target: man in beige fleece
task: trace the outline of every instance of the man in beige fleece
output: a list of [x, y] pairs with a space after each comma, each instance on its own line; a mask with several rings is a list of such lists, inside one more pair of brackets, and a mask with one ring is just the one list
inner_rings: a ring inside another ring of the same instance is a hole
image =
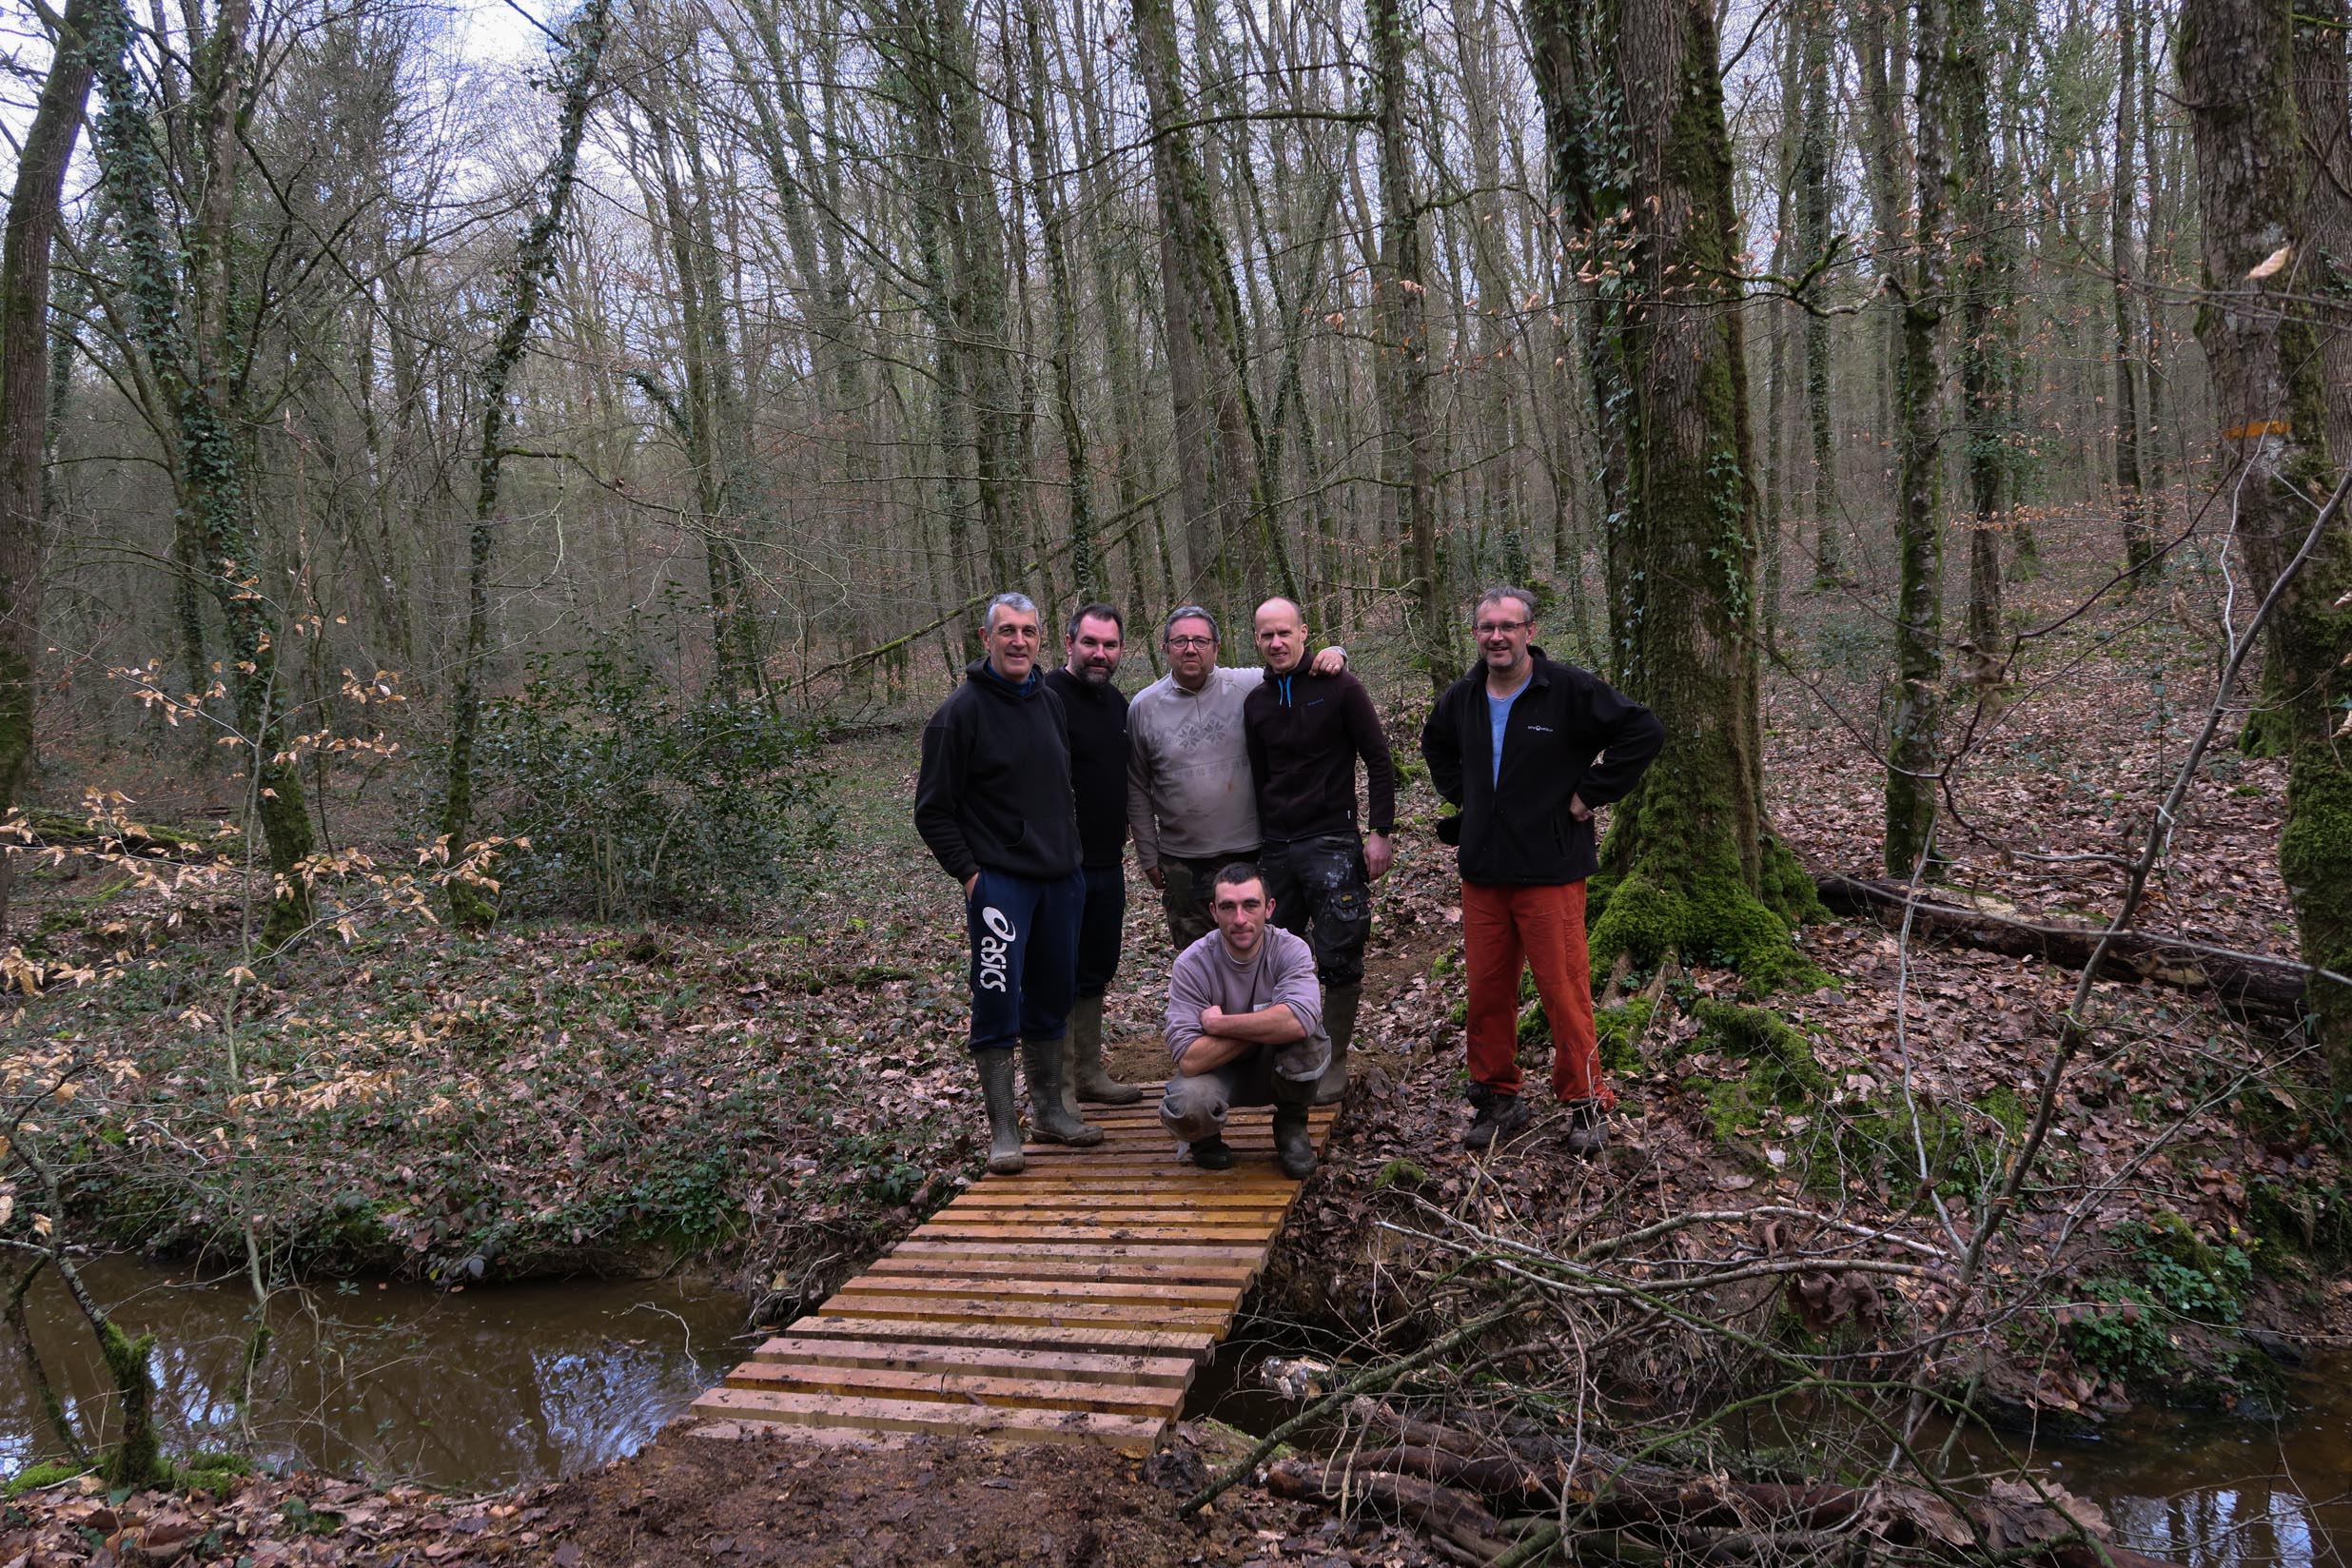
[[1273, 908], [1258, 867], [1243, 862], [1226, 865], [1211, 877], [1211, 910], [1217, 929], [1182, 951], [1171, 972], [1166, 1036], [1177, 1068], [1160, 1107], [1163, 1124], [1174, 1137], [1188, 1144], [1194, 1163], [1208, 1170], [1228, 1168], [1235, 1157], [1222, 1138], [1222, 1127], [1231, 1106], [1272, 1105], [1276, 1155], [1284, 1173], [1302, 1180], [1316, 1168], [1307, 1119], [1317, 1084], [1331, 1056], [1312, 951], [1303, 939], [1270, 923]]

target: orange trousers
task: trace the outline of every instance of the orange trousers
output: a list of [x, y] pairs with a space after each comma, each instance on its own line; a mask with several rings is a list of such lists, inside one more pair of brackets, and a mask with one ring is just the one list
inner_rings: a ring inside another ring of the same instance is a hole
[[1499, 1094], [1519, 1095], [1524, 1083], [1517, 1056], [1519, 977], [1523, 964], [1530, 969], [1554, 1038], [1553, 1090], [1562, 1103], [1595, 1098], [1613, 1108], [1617, 1098], [1602, 1079], [1598, 1059], [1585, 930], [1585, 883], [1545, 886], [1462, 884], [1462, 920], [1467, 975], [1467, 1039], [1471, 1077]]

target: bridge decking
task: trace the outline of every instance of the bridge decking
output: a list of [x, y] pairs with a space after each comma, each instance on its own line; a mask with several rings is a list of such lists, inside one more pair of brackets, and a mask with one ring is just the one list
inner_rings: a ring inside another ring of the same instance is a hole
[[[766, 1342], [693, 1407], [702, 1417], [876, 1435], [926, 1432], [1102, 1444], [1146, 1454], [1179, 1413], [1191, 1379], [1227, 1331], [1300, 1187], [1274, 1165], [1268, 1109], [1234, 1110], [1225, 1136], [1240, 1157], [1229, 1171], [1206, 1172], [1178, 1158], [1149, 1099], [1135, 1107], [1086, 1107], [1086, 1119], [1106, 1128], [1105, 1144], [1086, 1151], [1031, 1143], [1022, 1175], [986, 1175], [821, 1306]], [[1334, 1108], [1317, 1107], [1310, 1124], [1319, 1151], [1324, 1143]]]

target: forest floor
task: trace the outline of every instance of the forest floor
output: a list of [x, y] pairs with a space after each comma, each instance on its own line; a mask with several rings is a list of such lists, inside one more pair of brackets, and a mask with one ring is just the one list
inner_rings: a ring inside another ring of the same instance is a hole
[[[69, 863], [30, 881], [50, 956], [113, 977], [25, 999], [10, 1029], [11, 1073], [80, 1048], [114, 1066], [88, 1077], [72, 1223], [91, 1241], [241, 1260], [248, 1232], [274, 1268], [406, 1272], [458, 1281], [574, 1270], [653, 1271], [691, 1257], [732, 1266], [778, 1323], [820, 1300], [974, 1173], [984, 1127], [963, 1051], [959, 909], [911, 832], [915, 731], [864, 733], [831, 751], [843, 822], [820, 880], [757, 925], [527, 923], [471, 937], [403, 920], [243, 973], [241, 893], [226, 886], [91, 897], [104, 873]], [[1424, 782], [1405, 792], [1397, 869], [1380, 887], [1355, 1087], [1324, 1164], [1294, 1211], [1245, 1332], [1367, 1357], [1410, 1343], [1441, 1261], [1399, 1232], [1433, 1216], [1546, 1250], [1695, 1208], [1798, 1202], [1935, 1246], [1970, 1233], [1970, 1202], [2014, 1149], [2076, 980], [2048, 965], [1897, 937], [1869, 923], [1823, 922], [1798, 933], [1829, 985], [1760, 999], [1801, 1034], [1818, 1076], [1800, 1097], [1701, 1020], [1702, 1002], [1739, 997], [1738, 976], [1698, 963], [1662, 978], [1638, 973], [1602, 1024], [1621, 1107], [1603, 1163], [1569, 1160], [1556, 1111], [1491, 1156], [1464, 1153], [1458, 889]], [[1990, 1253], [1990, 1296], [2011, 1311], [1997, 1362], [1942, 1369], [1985, 1378], [1989, 1402], [2092, 1425], [2153, 1398], [2257, 1409], [2274, 1395], [2269, 1351], [2345, 1342], [2352, 1307], [2342, 1138], [2319, 1066], [2279, 1020], [2234, 1016], [2196, 990], [2102, 981], [2096, 1047], [2066, 1079], [2040, 1181]], [[17, 1499], [0, 1518], [0, 1561], [36, 1548], [44, 1560], [159, 1560], [154, 1521], [246, 1544], [254, 1560], [827, 1561], [825, 1541], [857, 1540], [848, 1562], [1423, 1562], [1410, 1539], [1238, 1490], [1203, 1524], [1174, 1519], [1170, 1493], [1202, 1464], [918, 1444], [879, 1457], [669, 1435], [630, 1461], [485, 1500], [356, 1491], [320, 1477], [255, 1478], [231, 1496], [107, 1499], [73, 1482]], [[2179, 594], [2170, 603], [2087, 617], [2034, 647], [1956, 776], [1956, 862], [1945, 878], [2039, 916], [2104, 914], [2120, 882], [2104, 857], [2131, 854], [2211, 694], [2211, 633]], [[1829, 596], [1786, 632], [1771, 704], [1767, 760], [1774, 825], [1812, 870], [1877, 873], [1880, 773], [1857, 739], [1877, 722], [1875, 618]], [[2292, 918], [2274, 866], [2283, 783], [2280, 765], [2218, 750], [2200, 775], [2141, 924], [2235, 949], [2293, 957]], [[1138, 883], [1109, 1022], [1114, 1070], [1146, 1083], [1166, 1072], [1156, 1024], [1168, 953], [1155, 906]], [[1812, 1329], [1892, 1343], [1938, 1305], [1933, 1288], [1907, 1280], [1803, 1312]], [[1668, 1401], [1709, 1398], [1681, 1366], [1623, 1366]], [[1409, 757], [1420, 710], [1398, 705], [1391, 742]]]

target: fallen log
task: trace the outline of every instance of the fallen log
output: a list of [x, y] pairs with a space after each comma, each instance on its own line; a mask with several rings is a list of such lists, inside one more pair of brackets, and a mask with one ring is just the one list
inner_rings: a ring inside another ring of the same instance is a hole
[[2107, 1526], [2097, 1511], [2051, 1482], [1994, 1481], [1988, 1494], [1966, 1497], [1902, 1484], [1857, 1488], [1827, 1483], [1783, 1484], [1631, 1462], [1587, 1441], [1567, 1446], [1554, 1434], [1465, 1431], [1408, 1416], [1379, 1400], [1355, 1400], [1351, 1415], [1401, 1440], [1393, 1446], [1335, 1457], [1323, 1463], [1293, 1459], [1274, 1468], [1268, 1484], [1284, 1496], [1332, 1503], [1367, 1503], [1440, 1534], [1454, 1547], [1507, 1561], [1527, 1560], [1532, 1519], [1505, 1514], [1557, 1515], [1563, 1499], [1580, 1523], [1573, 1538], [1578, 1555], [1644, 1562], [1679, 1558], [1736, 1562], [1815, 1538], [1827, 1546], [1864, 1539], [1958, 1564], [1974, 1560], [1983, 1542], [2049, 1568], [2175, 1568], [2162, 1559], [2075, 1533], [2078, 1523], [2104, 1539]]
[[1267, 1488], [1278, 1496], [1333, 1506], [1366, 1506], [1407, 1521], [1490, 1564], [1512, 1545], [1499, 1519], [1468, 1495], [1421, 1478], [1390, 1472], [1352, 1468], [1344, 1460], [1322, 1464], [1292, 1458], [1279, 1461], [1267, 1471]]
[[[1816, 892], [1834, 913], [1871, 915], [1889, 925], [1899, 924], [1908, 903], [1914, 929], [1977, 949], [2078, 968], [2088, 962], [2101, 938], [2102, 929], [2079, 922], [2032, 919], [1957, 902], [1954, 889], [1928, 888], [1914, 900], [1905, 883], [1824, 873], [1815, 876]], [[2290, 960], [2236, 951], [2177, 936], [2133, 931], [2118, 933], [2109, 944], [2102, 973], [2112, 978], [2145, 981], [2190, 990], [2209, 990], [2241, 1008], [2299, 1014], [2312, 970]]]

